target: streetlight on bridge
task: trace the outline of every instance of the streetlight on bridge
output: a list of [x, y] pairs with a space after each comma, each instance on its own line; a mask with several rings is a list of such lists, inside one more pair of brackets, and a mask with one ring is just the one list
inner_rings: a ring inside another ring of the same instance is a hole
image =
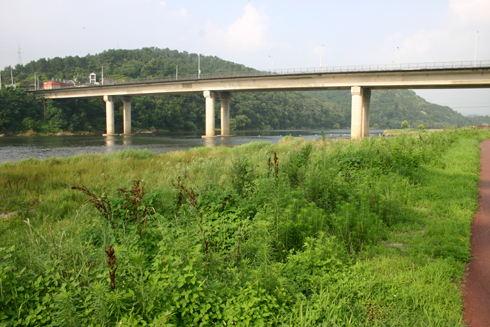
[[271, 59], [271, 76], [273, 73], [273, 69], [274, 71], [273, 64], [273, 58], [270, 54], [269, 56]]
[[324, 44], [322, 45], [320, 45], [320, 68], [322, 68], [322, 59], [323, 47], [327, 46]]
[[474, 67], [476, 67], [477, 55], [477, 46], [478, 30], [476, 33], [475, 44], [475, 48], [474, 63]]

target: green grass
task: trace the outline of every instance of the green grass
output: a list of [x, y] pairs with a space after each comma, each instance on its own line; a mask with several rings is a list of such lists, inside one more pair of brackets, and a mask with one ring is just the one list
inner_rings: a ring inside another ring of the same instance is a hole
[[[470, 223], [477, 208], [479, 157], [478, 142], [490, 136], [489, 132], [470, 129], [450, 129], [439, 133], [404, 134], [391, 138], [371, 138], [360, 141], [308, 142], [289, 137], [278, 144], [259, 142], [231, 148], [199, 148], [165, 154], [128, 150], [106, 155], [88, 155], [62, 159], [28, 160], [0, 165], [0, 208], [10, 214], [0, 217], [0, 326], [60, 325], [65, 326], [194, 326], [200, 325], [281, 326], [462, 326], [462, 302], [460, 288], [469, 253]], [[109, 266], [107, 251], [111, 244], [115, 250], [115, 266]], [[114, 289], [109, 277], [115, 268]], [[71, 187], [83, 188], [87, 194]]]

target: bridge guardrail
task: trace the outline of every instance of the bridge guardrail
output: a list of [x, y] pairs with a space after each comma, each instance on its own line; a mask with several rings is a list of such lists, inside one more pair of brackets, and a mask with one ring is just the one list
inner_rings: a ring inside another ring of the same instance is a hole
[[[297, 75], [323, 73], [327, 74], [334, 73], [344, 73], [394, 71], [436, 70], [449, 69], [480, 68], [490, 68], [490, 60], [481, 60], [479, 61], [463, 61], [441, 62], [417, 63], [403, 63], [360, 65], [332, 66], [322, 67], [294, 68], [280, 69], [265, 71], [254, 70], [246, 71], [224, 72], [206, 73], [186, 75], [178, 76], [178, 78], [172, 77], [149, 78], [141, 79], [133, 79], [121, 82], [115, 82], [110, 84], [106, 83], [104, 85], [98, 84], [86, 84], [71, 86], [63, 86], [58, 89], [85, 87], [101, 87], [107, 85], [117, 85], [140, 84], [164, 82], [217, 79], [226, 78], [255, 77], [275, 75]], [[43, 87], [38, 88], [30, 87], [28, 91], [44, 90]]]

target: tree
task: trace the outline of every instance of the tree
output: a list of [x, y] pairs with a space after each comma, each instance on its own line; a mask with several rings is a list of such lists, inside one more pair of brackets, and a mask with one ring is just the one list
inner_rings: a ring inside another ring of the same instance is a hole
[[403, 129], [411, 127], [410, 126], [408, 121], [406, 120], [404, 120], [401, 125], [402, 130]]
[[423, 131], [425, 128], [423, 124], [420, 124], [418, 127], [420, 131]]

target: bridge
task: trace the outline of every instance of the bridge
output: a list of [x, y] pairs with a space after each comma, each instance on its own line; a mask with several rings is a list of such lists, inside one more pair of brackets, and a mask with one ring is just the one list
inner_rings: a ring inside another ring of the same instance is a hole
[[132, 97], [141, 96], [170, 95], [193, 93], [201, 93], [205, 97], [206, 137], [215, 137], [215, 102], [218, 96], [221, 103], [221, 137], [229, 136], [230, 98], [233, 93], [241, 92], [288, 91], [323, 90], [351, 90], [352, 101], [351, 138], [361, 138], [369, 135], [370, 118], [370, 102], [371, 90], [396, 89], [441, 89], [464, 88], [490, 88], [490, 61], [459, 62], [349, 66], [333, 67], [277, 70], [266, 72], [257, 71], [192, 75], [173, 78], [134, 81], [130, 83], [62, 88], [63, 89], [33, 90], [29, 91], [49, 99], [84, 98], [103, 98], [106, 104], [106, 135], [114, 135], [114, 102], [117, 96], [123, 100], [123, 118], [124, 134], [131, 134], [131, 105]]

